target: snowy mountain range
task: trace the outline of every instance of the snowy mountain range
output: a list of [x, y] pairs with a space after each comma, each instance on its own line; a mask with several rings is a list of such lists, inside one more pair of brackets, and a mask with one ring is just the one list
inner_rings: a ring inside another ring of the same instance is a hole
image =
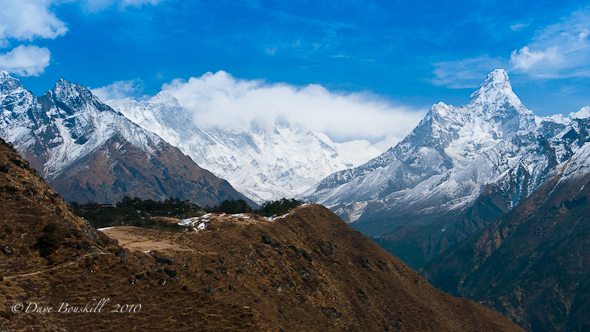
[[[576, 156], [586, 149], [585, 141], [575, 140], [586, 128], [581, 124], [588, 115], [589, 108], [585, 108], [568, 116], [537, 117], [525, 107], [513, 91], [507, 73], [503, 70], [494, 70], [472, 96], [469, 104], [459, 107], [439, 103], [434, 105], [417, 127], [402, 141], [381, 155], [358, 167], [334, 173], [323, 180], [304, 195], [307, 199], [327, 205], [362, 231], [374, 237], [383, 245], [415, 266], [419, 266], [425, 261], [483, 227], [486, 223], [516, 206], [565, 165], [580, 159]], [[580, 167], [585, 167], [590, 163], [582, 158]]]
[[226, 179], [238, 190], [258, 203], [283, 197], [300, 197], [327, 205], [355, 227], [373, 237], [385, 247], [416, 267], [461, 241], [515, 207], [556, 174], [563, 171], [564, 180], [588, 169], [589, 163], [586, 159], [589, 107], [566, 116], [539, 117], [525, 107], [513, 91], [505, 70], [494, 70], [472, 95], [469, 104], [460, 107], [439, 103], [434, 105], [414, 130], [403, 140], [382, 154], [367, 141], [334, 142], [326, 135], [312, 132], [300, 124], [284, 119], [275, 119], [271, 126], [252, 121], [246, 130], [198, 126], [190, 112], [171, 95], [163, 91], [150, 98], [107, 101], [116, 111], [99, 100], [85, 87], [61, 79], [52, 90], [37, 98], [6, 73], [0, 73], [0, 135], [12, 143], [49, 182], [69, 200], [108, 202], [126, 195], [159, 199], [176, 196], [209, 205], [226, 198], [245, 198], [219, 177]]
[[588, 219], [590, 212], [590, 121], [585, 110], [569, 118], [574, 119], [565, 130], [550, 140], [551, 144], [570, 146], [572, 151], [565, 150], [565, 155], [572, 156], [557, 166], [548, 179], [526, 199], [479, 232], [428, 262], [423, 270], [433, 284], [451, 293], [478, 301], [504, 314], [529, 331], [575, 331], [588, 330], [590, 319], [587, 308], [590, 303], [590, 244], [590, 226]]
[[153, 133], [145, 130], [104, 104], [85, 87], [60, 79], [52, 90], [40, 97], [35, 96], [23, 87], [20, 81], [0, 70], [0, 136], [11, 143], [48, 182], [68, 200], [82, 202], [92, 201], [102, 203], [116, 202], [125, 195], [156, 199], [175, 197], [192, 200], [203, 205], [213, 205], [227, 198], [245, 198], [227, 183], [197, 165], [188, 157]]
[[283, 119], [276, 119], [271, 127], [252, 121], [247, 130], [239, 130], [216, 127], [202, 127], [196, 124], [189, 111], [184, 107], [171, 95], [165, 92], [161, 92], [150, 98], [138, 100], [128, 99], [106, 102], [135, 123], [149, 131], [155, 133], [190, 157], [200, 166], [227, 180], [238, 190], [259, 203], [284, 197], [296, 197], [333, 172], [356, 166], [382, 153], [366, 141], [362, 140], [335, 143], [326, 135], [312, 132], [299, 123]]
[[[465, 106], [436, 103], [412, 132], [399, 143], [382, 153], [367, 141], [334, 142], [327, 135], [312, 132], [299, 123], [281, 118], [273, 119], [272, 124], [253, 121], [243, 130], [198, 125], [188, 109], [170, 94], [163, 92], [148, 98], [101, 101], [86, 87], [60, 79], [53, 88], [42, 96], [36, 96], [24, 88], [20, 81], [0, 70], [0, 137], [10, 142], [40, 175], [69, 201], [111, 203], [130, 196], [160, 200], [176, 196], [208, 207], [226, 199], [243, 199], [252, 205], [284, 197], [296, 197], [326, 205], [359, 230], [413, 267], [422, 269], [433, 282], [449, 291], [482, 301], [528, 326], [549, 326], [554, 330], [588, 320], [584, 316], [590, 282], [586, 274], [588, 263], [587, 223], [590, 173], [590, 106], [568, 115], [538, 116], [525, 107], [513, 90], [505, 70], [493, 70]], [[19, 191], [36, 198], [35, 186], [25, 183]], [[566, 310], [570, 317], [567, 322], [559, 319]], [[9, 163], [24, 166], [18, 157]], [[547, 301], [551, 302], [551, 311], [541, 305]]]

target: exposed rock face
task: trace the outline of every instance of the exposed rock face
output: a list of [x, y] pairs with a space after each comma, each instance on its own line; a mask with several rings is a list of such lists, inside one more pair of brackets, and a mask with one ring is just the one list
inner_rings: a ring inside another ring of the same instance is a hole
[[590, 136], [587, 131], [577, 130], [578, 136], [569, 146], [582, 145], [556, 174], [520, 205], [484, 230], [450, 251], [435, 259], [425, 267], [426, 273], [434, 284], [450, 292], [477, 300], [504, 313], [518, 323], [533, 331], [585, 331], [590, 329], [590, 318], [587, 313], [590, 307], [590, 201], [590, 169], [587, 164], [590, 159]]
[[16, 80], [5, 73], [0, 73], [0, 136], [13, 143], [15, 147], [66, 199], [85, 202], [113, 203], [125, 196], [132, 196], [160, 200], [172, 197], [190, 200], [202, 205], [213, 205], [225, 199], [247, 199], [231, 187], [228, 183], [196, 165], [192, 160], [154, 134], [139, 127], [120, 114], [101, 102], [85, 87], [62, 80], [58, 81], [54, 88], [41, 97], [35, 97]]
[[[0, 293], [6, 304], [0, 315], [0, 327], [10, 330], [103, 330], [108, 331], [134, 329], [188, 331], [210, 329], [270, 331], [286, 330], [514, 331], [520, 329], [500, 315], [468, 300], [455, 298], [434, 289], [419, 275], [347, 225], [327, 209], [315, 205], [298, 208], [286, 216], [271, 222], [214, 220], [201, 232], [168, 233], [154, 230], [136, 229], [139, 235], [168, 243], [167, 248], [146, 253], [125, 250], [69, 212], [62, 200], [10, 147], [0, 140], [0, 250]], [[62, 302], [82, 306], [92, 299], [110, 298], [102, 312], [79, 314], [20, 314], [9, 312], [10, 304], [33, 302], [58, 308]], [[117, 304], [142, 304], [137, 313], [111, 313]]]

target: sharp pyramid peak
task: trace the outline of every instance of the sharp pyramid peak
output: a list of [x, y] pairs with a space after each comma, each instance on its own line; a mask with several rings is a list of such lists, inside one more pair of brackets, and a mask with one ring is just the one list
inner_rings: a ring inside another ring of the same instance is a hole
[[46, 95], [50, 96], [53, 99], [60, 101], [64, 103], [77, 112], [89, 109], [87, 107], [83, 107], [83, 105], [91, 105], [99, 111], [112, 110], [109, 106], [103, 103], [94, 95], [90, 89], [80, 84], [74, 83], [65, 79], [60, 78], [55, 85]]
[[499, 92], [506, 94], [513, 94], [512, 88], [509, 77], [506, 71], [502, 69], [496, 69], [488, 74], [486, 78], [477, 91], [472, 94], [472, 99], [483, 96], [491, 94], [496, 94]]
[[484, 81], [481, 85], [480, 88], [471, 95], [471, 104], [478, 104], [491, 106], [495, 108], [508, 103], [518, 110], [527, 113], [531, 112], [526, 109], [517, 95], [513, 92], [509, 77], [507, 73], [504, 69], [496, 69], [489, 73]]
[[510, 81], [509, 77], [507, 73], [504, 69], [495, 69], [487, 75], [487, 77], [483, 84], [484, 85], [496, 85], [511, 87], [510, 85]]

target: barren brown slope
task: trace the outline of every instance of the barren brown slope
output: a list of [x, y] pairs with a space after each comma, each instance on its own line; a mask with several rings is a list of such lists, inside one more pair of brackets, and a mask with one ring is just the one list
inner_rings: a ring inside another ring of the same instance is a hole
[[430, 263], [425, 270], [430, 279], [435, 285], [451, 292], [477, 300], [503, 313], [531, 331], [590, 331], [590, 325], [590, 174], [581, 175], [575, 178], [565, 179], [558, 174], [512, 211], [474, 236]]
[[[222, 330], [261, 330], [265, 331], [334, 330], [365, 331], [399, 330], [474, 331], [519, 330], [516, 326], [501, 316], [473, 302], [454, 298], [434, 289], [416, 273], [345, 224], [327, 209], [316, 205], [299, 208], [286, 217], [273, 221], [220, 219], [201, 232], [166, 233], [152, 230], [137, 230], [142, 236], [174, 244], [158, 252], [130, 252], [109, 241], [105, 236], [87, 226], [84, 221], [70, 214], [60, 198], [4, 143], [0, 142], [0, 178], [2, 217], [0, 224], [0, 277], [0, 295], [3, 305], [0, 315], [0, 328], [11, 330], [33, 329], [37, 331], [105, 331], [126, 330], [169, 331]], [[53, 306], [56, 311], [62, 302], [79, 305], [101, 298], [109, 298], [110, 302], [101, 312], [72, 314], [48, 313], [13, 313], [10, 307], [15, 304], [33, 302]], [[61, 238], [49, 255], [34, 243], [54, 243], [47, 240], [47, 224], [55, 224]], [[111, 313], [115, 303], [143, 305], [138, 313]]]
[[[231, 304], [221, 305], [198, 290], [185, 289], [178, 278], [174, 278], [170, 262], [157, 256], [130, 252], [121, 248], [101, 232], [95, 230], [82, 219], [73, 215], [63, 201], [10, 146], [0, 139], [0, 303], [0, 331], [126, 331], [132, 328], [148, 331], [195, 331], [207, 327], [244, 329], [262, 327], [260, 322], [255, 322], [256, 314], [250, 309]], [[110, 297], [109, 305], [100, 313], [70, 314], [55, 313], [63, 302], [73, 305], [84, 305], [90, 300]], [[124, 304], [142, 304], [142, 311], [134, 314], [111, 313], [115, 303]], [[53, 306], [53, 313], [14, 313], [12, 307], [23, 309], [20, 304], [42, 307]], [[47, 250], [50, 244], [55, 244], [54, 250]], [[209, 323], [209, 316], [215, 317], [214, 323]], [[222, 313], [224, 317], [215, 316]]]
[[243, 199], [253, 206], [256, 204], [238, 192], [226, 181], [217, 177], [210, 172], [200, 167], [178, 149], [163, 142], [158, 146], [158, 150], [149, 155], [119, 136], [114, 136], [99, 148], [65, 169], [57, 175], [48, 179], [49, 183], [69, 201], [84, 202], [116, 203], [126, 196], [158, 200], [163, 200], [170, 198], [188, 199], [202, 206], [213, 206], [224, 200]]

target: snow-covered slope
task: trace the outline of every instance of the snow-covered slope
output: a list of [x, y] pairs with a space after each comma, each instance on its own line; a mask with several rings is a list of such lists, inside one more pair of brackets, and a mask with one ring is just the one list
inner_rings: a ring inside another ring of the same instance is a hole
[[[0, 136], [12, 143], [19, 152], [66, 198], [105, 202], [116, 201], [125, 195], [157, 199], [177, 197], [209, 205], [214, 204], [226, 198], [244, 198], [228, 184], [201, 168], [177, 149], [171, 146], [155, 134], [142, 128], [101, 102], [85, 87], [60, 79], [52, 90], [40, 97], [35, 96], [24, 88], [19, 81], [4, 72], [0, 72]], [[175, 182], [185, 179], [183, 186]], [[184, 169], [176, 168], [183, 164]]]
[[[480, 177], [474, 178], [472, 183], [466, 179], [452, 179], [451, 175], [455, 174], [473, 164], [476, 159], [485, 157], [485, 152], [495, 147], [501, 142], [506, 142], [517, 135], [530, 132], [536, 127], [535, 118], [512, 91], [507, 75], [504, 71], [498, 70], [491, 73], [480, 89], [473, 94], [468, 105], [461, 107], [452, 106], [441, 103], [435, 104], [412, 133], [397, 145], [378, 157], [361, 166], [333, 174], [320, 182], [308, 195], [311, 199], [330, 205], [369, 200], [379, 200], [388, 201], [388, 205], [399, 203], [405, 206], [409, 203], [416, 202], [419, 198], [434, 195], [442, 190], [439, 185], [445, 182], [451, 196], [464, 200], [477, 193], [475, 187], [485, 184], [485, 180]], [[490, 162], [481, 161], [478, 175], [485, 172]]]
[[163, 142], [157, 135], [145, 131], [99, 101], [87, 88], [59, 79], [54, 88], [38, 99], [23, 87], [19, 81], [5, 73], [0, 73], [0, 85], [3, 89], [0, 99], [3, 117], [0, 129], [2, 135], [14, 144], [19, 151], [30, 151], [41, 164], [42, 175], [47, 178], [53, 178], [62, 170], [80, 158], [95, 150], [116, 134], [148, 153], [154, 153]]
[[353, 141], [342, 143], [334, 143], [325, 134], [311, 132], [300, 124], [283, 119], [276, 119], [272, 128], [252, 122], [247, 130], [240, 131], [226, 128], [201, 128], [195, 124], [188, 111], [171, 95], [161, 92], [153, 97], [143, 100], [127, 100], [110, 103], [114, 108], [142, 127], [157, 134], [172, 145], [177, 147], [192, 158], [198, 164], [230, 182], [236, 188], [259, 203], [284, 197], [296, 197], [330, 173], [355, 166], [381, 153], [366, 141]]
[[333, 173], [304, 195], [307, 199], [328, 205], [348, 221], [355, 222], [357, 228], [375, 237], [393, 238], [395, 250], [400, 250], [400, 241], [412, 241], [422, 252], [418, 261], [438, 252], [483, 226], [488, 219], [512, 208], [527, 197], [574, 155], [579, 146], [570, 142], [565, 138], [580, 135], [588, 109], [582, 110], [567, 117], [537, 117], [525, 107], [512, 90], [508, 76], [504, 70], [494, 70], [478, 90], [472, 94], [469, 104], [459, 107], [439, 103], [434, 105], [412, 133], [397, 145], [378, 157], [358, 167]]

